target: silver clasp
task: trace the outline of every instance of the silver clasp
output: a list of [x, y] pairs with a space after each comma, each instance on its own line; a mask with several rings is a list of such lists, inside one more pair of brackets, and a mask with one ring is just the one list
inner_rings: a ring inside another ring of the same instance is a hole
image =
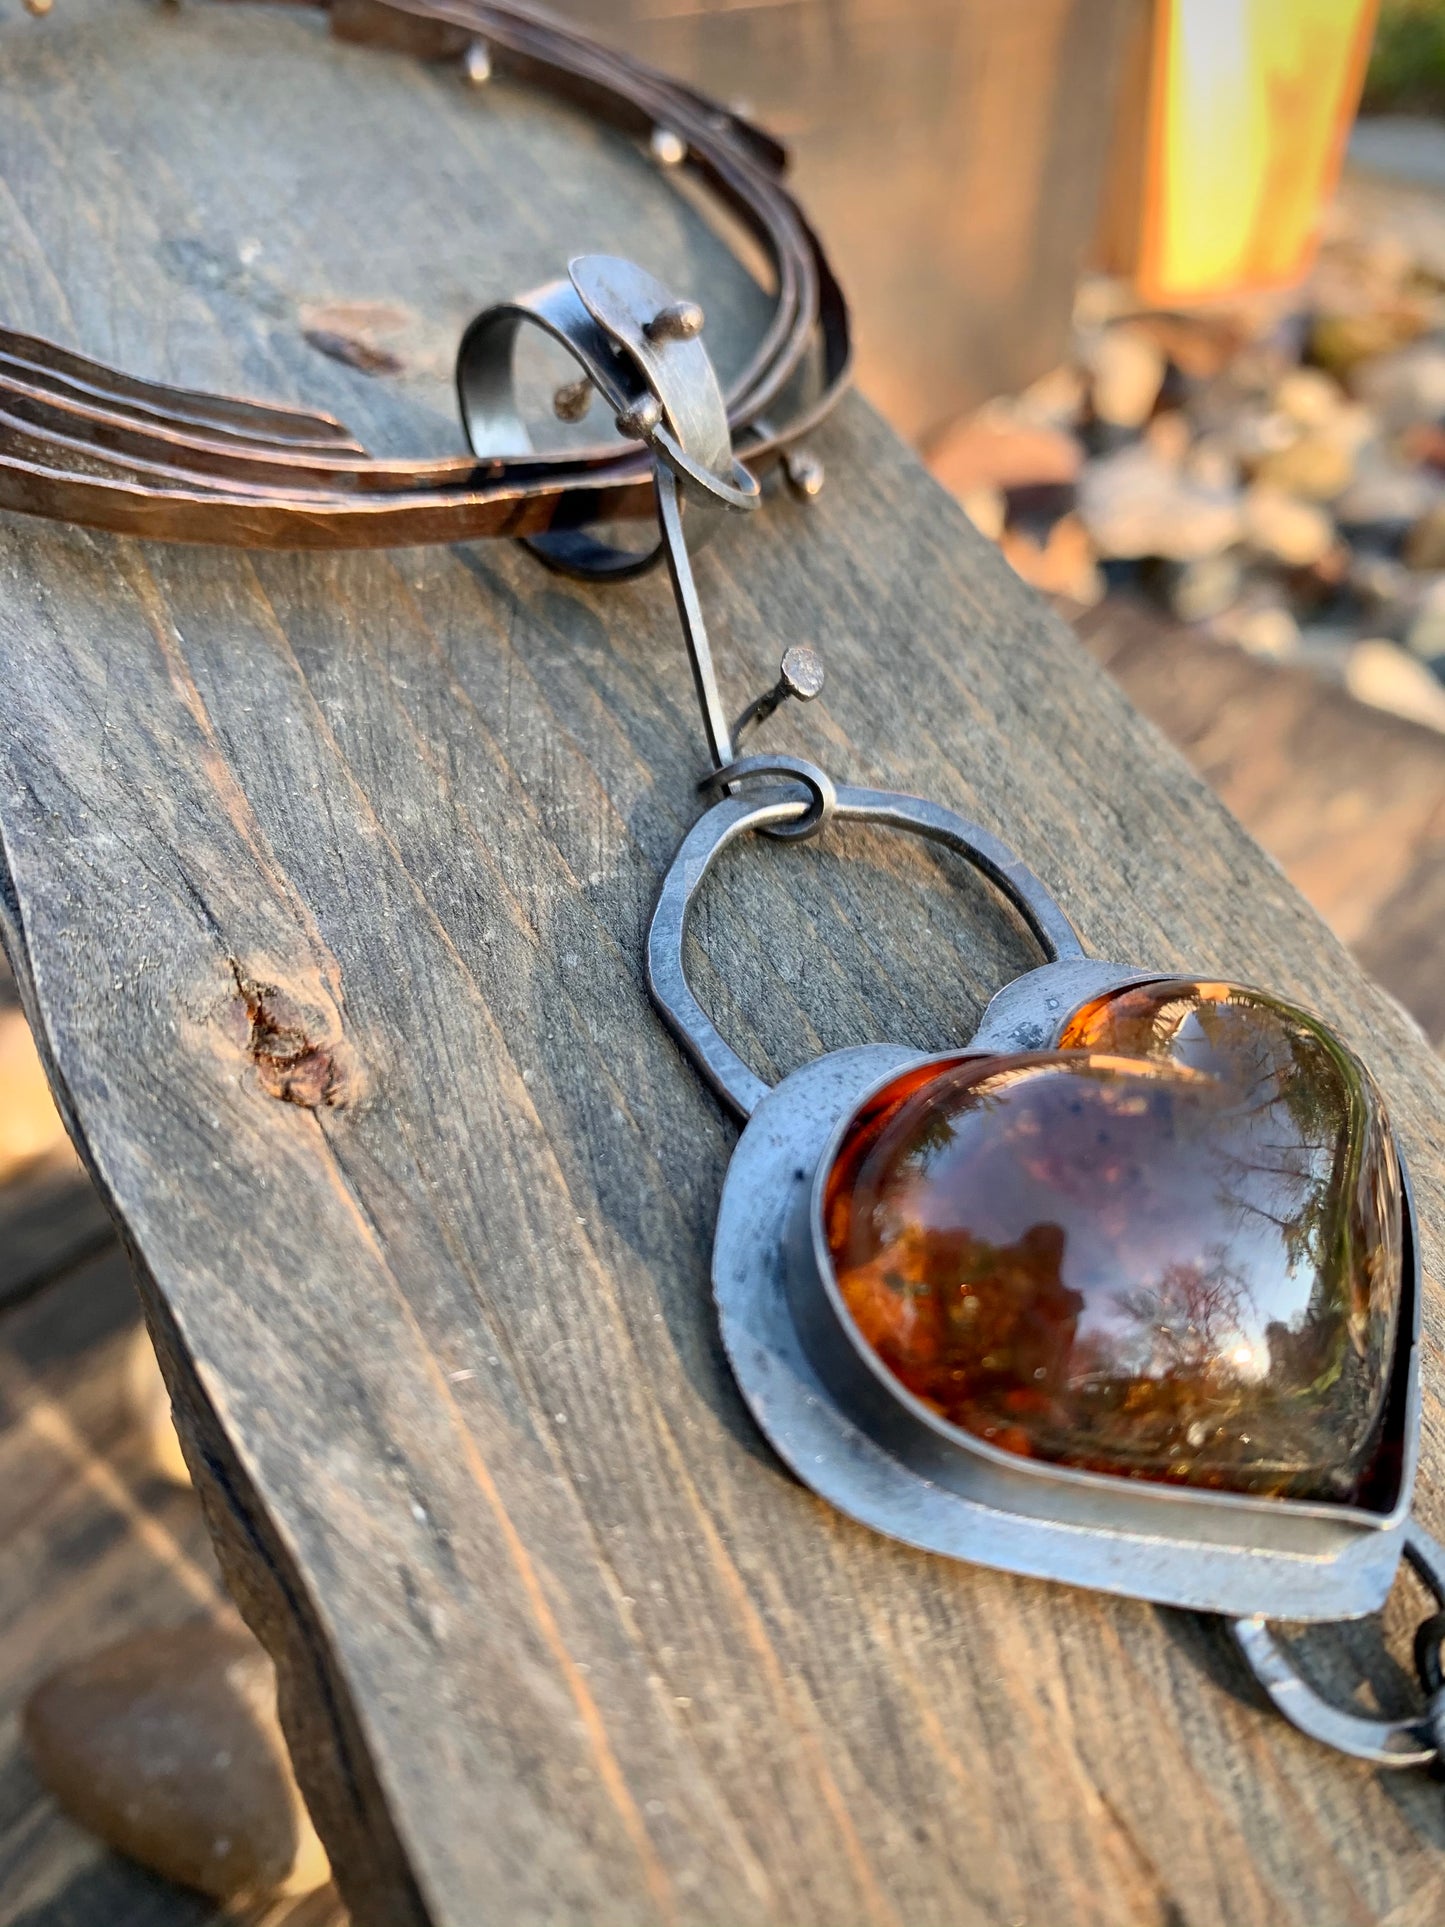
[[761, 498], [758, 481], [733, 455], [726, 407], [716, 372], [701, 338], [705, 322], [698, 304], [675, 299], [651, 274], [619, 257], [591, 255], [570, 262], [568, 278], [482, 312], [465, 332], [458, 354], [456, 389], [468, 440], [479, 458], [527, 455], [533, 446], [516, 401], [513, 350], [522, 323], [539, 326], [567, 349], [583, 370], [581, 379], [557, 389], [553, 406], [561, 419], [581, 420], [595, 389], [611, 409], [620, 434], [644, 444], [651, 457], [659, 542], [640, 553], [618, 549], [581, 528], [555, 528], [524, 540], [549, 567], [588, 580], [627, 580], [665, 559], [694, 679], [711, 766], [705, 784], [730, 787], [734, 777], [754, 772], [735, 766], [735, 744], [787, 699], [810, 701], [823, 688], [822, 660], [804, 644], [785, 650], [777, 683], [748, 706], [731, 726], [724, 708], [688, 544], [706, 540], [722, 511], [751, 511]]

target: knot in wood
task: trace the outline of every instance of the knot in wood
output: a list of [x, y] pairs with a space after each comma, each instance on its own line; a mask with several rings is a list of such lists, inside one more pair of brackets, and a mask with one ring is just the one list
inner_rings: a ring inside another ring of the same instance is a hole
[[253, 1063], [263, 1090], [276, 1100], [314, 1109], [342, 1107], [354, 1096], [355, 1077], [349, 1048], [321, 1013], [306, 1008], [282, 986], [257, 981], [233, 962], [239, 1009], [245, 1028], [243, 1048]]

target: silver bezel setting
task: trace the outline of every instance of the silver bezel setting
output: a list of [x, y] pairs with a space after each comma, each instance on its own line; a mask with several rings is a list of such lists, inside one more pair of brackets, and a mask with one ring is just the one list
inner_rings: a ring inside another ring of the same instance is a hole
[[903, 1070], [965, 1056], [1051, 1048], [1072, 1013], [1099, 993], [1166, 976], [1072, 958], [1045, 966], [1004, 987], [969, 1044], [935, 1055], [882, 1045], [834, 1053], [801, 1069], [761, 1100], [733, 1156], [719, 1210], [713, 1277], [723, 1340], [744, 1397], [773, 1448], [813, 1490], [862, 1524], [922, 1549], [1023, 1574], [1231, 1616], [1321, 1620], [1357, 1617], [1378, 1609], [1389, 1590], [1403, 1549], [1418, 1448], [1420, 1291], [1414, 1206], [1405, 1185], [1405, 1277], [1384, 1444], [1399, 1451], [1400, 1481], [1388, 1510], [1271, 1498], [1138, 1481], [1021, 1459], [944, 1422], [891, 1377], [862, 1340], [837, 1290], [822, 1233], [821, 1192], [845, 1131], [859, 1108]]

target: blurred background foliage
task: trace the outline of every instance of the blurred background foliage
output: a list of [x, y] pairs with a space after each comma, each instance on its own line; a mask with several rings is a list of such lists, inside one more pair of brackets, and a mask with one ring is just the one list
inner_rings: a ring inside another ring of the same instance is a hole
[[1432, 113], [1445, 112], [1445, 0], [1383, 0], [1365, 87], [1364, 106], [1366, 111]]

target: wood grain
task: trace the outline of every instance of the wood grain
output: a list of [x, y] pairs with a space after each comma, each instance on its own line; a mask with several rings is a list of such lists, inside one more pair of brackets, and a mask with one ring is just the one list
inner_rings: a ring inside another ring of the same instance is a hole
[[[144, 1293], [229, 1584], [278, 1662], [297, 1766], [358, 1923], [590, 1927], [960, 1927], [1025, 1920], [1326, 1927], [1433, 1920], [1445, 1895], [1445, 1812], [1428, 1781], [1383, 1782], [1310, 1746], [1253, 1704], [1217, 1633], [1195, 1620], [940, 1563], [855, 1530], [786, 1478], [753, 1431], [721, 1360], [705, 1283], [711, 1222], [733, 1135], [648, 1009], [639, 944], [660, 871], [693, 811], [700, 741], [665, 587], [655, 579], [596, 594], [550, 579], [513, 549], [300, 559], [158, 549], [15, 520], [0, 528], [0, 810], [7, 940], [70, 1121], [142, 1261]], [[715, 241], [628, 148], [524, 98], [323, 41], [307, 23], [241, 9], [156, 16], [133, 0], [71, 0], [45, 22], [0, 25], [0, 306], [14, 318], [138, 367], [332, 405], [372, 443], [455, 444], [435, 371], [371, 379], [305, 347], [300, 310], [316, 301], [406, 300], [433, 341], [472, 304], [538, 280], [578, 246], [625, 246], [704, 303], [724, 351], [756, 307]], [[785, 639], [822, 642], [831, 674], [824, 702], [772, 731], [852, 779], [932, 793], [1008, 835], [1103, 954], [1265, 981], [1320, 1008], [1378, 1067], [1415, 1168], [1429, 1259], [1422, 1517], [1442, 1529], [1441, 1067], [1394, 1003], [1370, 986], [1270, 863], [861, 403], [819, 441], [833, 481], [811, 512], [779, 497], [699, 562], [731, 693], [763, 687]], [[751, 846], [726, 863], [699, 920], [698, 980], [732, 1034], [769, 1073], [828, 1045], [889, 1036], [940, 1046], [966, 1034], [991, 989], [1031, 961], [1027, 939], [981, 886], [887, 841], [840, 837], [804, 850]]]

